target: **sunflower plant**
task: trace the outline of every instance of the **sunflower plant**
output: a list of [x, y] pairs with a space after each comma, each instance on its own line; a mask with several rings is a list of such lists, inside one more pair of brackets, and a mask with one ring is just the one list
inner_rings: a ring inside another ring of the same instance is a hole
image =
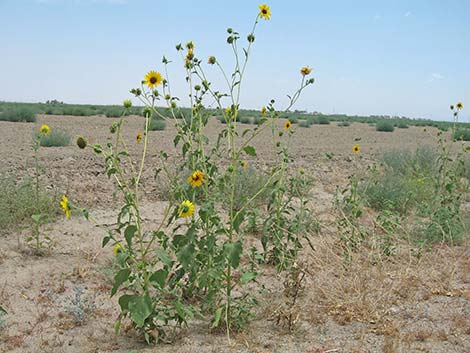
[[[304, 200], [298, 215], [285, 212], [292, 209], [292, 198], [286, 203], [284, 196], [289, 162], [288, 145], [293, 135], [292, 123], [287, 119], [281, 127], [280, 114], [275, 108], [273, 99], [262, 111], [263, 119], [259, 125], [241, 132], [237, 125], [241, 93], [246, 69], [255, 39], [255, 30], [260, 20], [269, 20], [271, 16], [270, 6], [261, 4], [250, 34], [246, 38], [245, 47], [240, 51], [241, 34], [231, 28], [227, 29], [227, 43], [235, 57], [235, 66], [231, 74], [227, 73], [217, 58], [212, 55], [204, 62], [197, 56], [197, 47], [192, 41], [175, 46], [186, 75], [190, 108], [188, 113], [179, 108], [180, 98], [173, 95], [168, 70], [171, 61], [163, 56], [161, 71], [151, 70], [144, 77], [139, 86], [129, 91], [145, 105], [144, 130], [137, 138], [142, 151], [139, 160], [134, 163], [122, 134], [125, 124], [125, 115], [109, 129], [115, 138], [105, 146], [97, 145], [88, 146], [84, 138], [76, 143], [82, 148], [88, 147], [105, 158], [107, 174], [116, 184], [124, 199], [115, 228], [107, 229], [102, 245], [112, 245], [119, 269], [115, 274], [111, 295], [121, 294], [118, 301], [122, 312], [115, 326], [118, 331], [123, 319], [130, 319], [131, 325], [149, 341], [168, 340], [195, 315], [207, 321], [211, 329], [225, 329], [229, 339], [231, 330], [242, 328], [254, 315], [253, 306], [257, 301], [253, 289], [259, 275], [257, 246], [248, 246], [248, 217], [257, 198], [267, 190], [274, 188], [272, 203], [268, 206], [267, 213], [275, 209], [278, 216], [265, 231], [280, 230], [275, 239], [259, 240], [259, 248], [277, 247], [276, 256], [282, 259], [295, 257], [300, 247], [301, 220], [306, 211]], [[149, 125], [153, 115], [175, 126], [174, 146], [179, 150], [177, 163], [172, 163], [166, 151], [160, 151], [160, 162], [155, 171], [156, 178], [167, 178], [170, 188], [164, 214], [155, 230], [146, 230], [141, 214], [141, 188], [149, 141]], [[252, 143], [264, 130], [272, 130], [274, 148], [278, 150], [279, 161], [269, 168], [265, 182], [241, 204], [236, 204], [236, 185], [241, 172], [247, 165], [246, 158], [254, 159], [258, 156]], [[211, 145], [204, 130], [212, 117], [205, 104], [215, 105], [222, 114], [225, 124]], [[286, 112], [294, 105], [305, 88], [314, 83], [310, 68], [302, 68], [300, 85], [291, 97]], [[217, 90], [207, 78], [206, 69], [219, 71], [227, 85]], [[300, 183], [292, 187], [298, 192]], [[123, 106], [129, 110], [129, 102]], [[89, 212], [83, 212], [90, 219]]]

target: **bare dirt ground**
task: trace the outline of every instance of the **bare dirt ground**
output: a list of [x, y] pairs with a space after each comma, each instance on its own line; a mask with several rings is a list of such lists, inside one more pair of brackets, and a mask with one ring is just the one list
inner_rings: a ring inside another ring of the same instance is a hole
[[[397, 255], [389, 259], [378, 259], [365, 252], [356, 254], [349, 269], [343, 268], [341, 250], [336, 246], [337, 236], [331, 221], [331, 205], [336, 185], [344, 185], [346, 178], [355, 169], [372, 163], [381, 151], [398, 148], [412, 149], [421, 144], [432, 144], [436, 130], [419, 128], [399, 129], [392, 133], [380, 133], [367, 124], [356, 124], [343, 128], [332, 125], [315, 125], [309, 129], [297, 128], [292, 146], [295, 168], [303, 168], [314, 177], [312, 212], [322, 223], [322, 231], [311, 238], [316, 251], [306, 250], [302, 257], [302, 264], [307, 272], [303, 290], [293, 313], [298, 319], [295, 329], [289, 332], [282, 319], [277, 325], [276, 314], [284, 301], [282, 279], [273, 274], [261, 279], [268, 289], [258, 310], [258, 316], [245, 332], [234, 334], [230, 344], [224, 334], [210, 333], [206, 325], [193, 321], [173, 344], [148, 347], [127, 331], [116, 337], [112, 328], [119, 312], [116, 298], [110, 298], [112, 251], [109, 247], [101, 248], [102, 231], [77, 215], [68, 220], [61, 218], [41, 229], [56, 243], [50, 255], [39, 257], [30, 254], [22, 243], [27, 231], [21, 234], [9, 233], [0, 236], [0, 303], [9, 313], [0, 319], [0, 352], [132, 352], [226, 353], [231, 352], [267, 353], [386, 352], [470, 352], [470, 243], [452, 247], [436, 246], [417, 258], [405, 242], [399, 247]], [[73, 144], [67, 147], [41, 149], [41, 159], [46, 168], [42, 183], [68, 194], [73, 202], [88, 206], [99, 223], [108, 224], [115, 222], [116, 204], [111, 197], [114, 187], [105, 175], [103, 161], [88, 150], [82, 151]], [[73, 136], [83, 135], [92, 143], [106, 143], [113, 119], [101, 117], [40, 116], [36, 124], [0, 122], [2, 134], [0, 145], [0, 172], [14, 173], [18, 178], [32, 171], [31, 135], [44, 122], [51, 127], [65, 129]], [[150, 132], [150, 151], [144, 181], [145, 204], [142, 217], [151, 224], [161, 218], [165, 203], [161, 197], [162, 187], [153, 178], [160, 150], [173, 151], [173, 130], [169, 128], [164, 131]], [[78, 324], [70, 312], [77, 291], [81, 291], [82, 301], [92, 303], [95, 309]], [[139, 153], [141, 146], [134, 144], [136, 134], [144, 128], [142, 118], [129, 116], [125, 134], [133, 153]], [[269, 143], [255, 143], [260, 160], [267, 164], [274, 158]], [[359, 163], [351, 159], [351, 148], [356, 138], [360, 138], [362, 152]], [[214, 137], [222, 125], [214, 119], [208, 128], [210, 137]]]

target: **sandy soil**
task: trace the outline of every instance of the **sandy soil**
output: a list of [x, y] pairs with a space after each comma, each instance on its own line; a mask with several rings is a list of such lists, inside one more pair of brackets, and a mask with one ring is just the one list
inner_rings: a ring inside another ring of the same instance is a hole
[[[294, 310], [299, 319], [294, 331], [288, 331], [282, 319], [276, 324], [277, 313], [282, 309], [284, 300], [282, 281], [273, 272], [262, 279], [269, 289], [259, 310], [257, 319], [242, 333], [235, 334], [229, 344], [224, 334], [210, 333], [201, 322], [191, 322], [174, 344], [149, 347], [138, 341], [130, 332], [115, 336], [112, 328], [118, 315], [117, 299], [109, 297], [112, 253], [110, 248], [101, 248], [102, 232], [80, 217], [61, 218], [41, 229], [53, 239], [54, 247], [48, 256], [38, 257], [31, 254], [22, 241], [27, 233], [2, 235], [0, 239], [0, 302], [9, 313], [0, 319], [0, 352], [148, 352], [214, 353], [237, 352], [275, 353], [378, 352], [470, 352], [470, 247], [468, 243], [457, 247], [437, 246], [419, 259], [412, 257], [407, 243], [402, 245], [397, 256], [384, 262], [371, 258], [368, 253], [356, 254], [351, 269], [345, 270], [341, 264], [341, 254], [335, 245], [337, 236], [331, 224], [331, 203], [336, 186], [344, 184], [346, 178], [357, 165], [350, 158], [351, 147], [356, 138], [361, 138], [361, 164], [368, 165], [382, 151], [397, 148], [414, 148], [418, 145], [431, 143], [437, 130], [417, 128], [399, 129], [392, 133], [379, 133], [366, 124], [355, 124], [344, 129], [333, 124], [328, 126], [314, 126], [310, 129], [296, 128], [295, 141], [292, 147], [296, 167], [303, 167], [315, 177], [313, 213], [323, 222], [322, 234], [312, 237], [316, 252], [306, 251], [302, 258], [302, 265], [307, 272], [302, 293]], [[67, 147], [41, 149], [41, 159], [47, 167], [42, 183], [68, 193], [73, 201], [88, 206], [99, 223], [108, 224], [115, 222], [116, 206], [111, 196], [114, 186], [104, 174], [104, 165], [99, 157], [72, 145]], [[101, 117], [40, 116], [36, 124], [0, 122], [2, 133], [0, 148], [0, 172], [10, 172], [20, 177], [32, 171], [31, 135], [42, 123], [67, 130], [72, 136], [83, 135], [92, 143], [107, 143], [108, 129], [113, 119]], [[158, 154], [161, 148], [173, 153], [173, 131], [168, 129], [162, 132], [152, 132], [147, 171], [144, 180], [145, 203], [142, 216], [151, 224], [161, 218], [165, 203], [160, 196], [161, 187], [153, 179], [153, 170], [158, 164]], [[77, 325], [69, 311], [77, 288], [83, 292], [82, 297], [96, 307]], [[129, 117], [125, 135], [134, 154], [141, 148], [134, 143], [136, 133], [142, 129], [142, 118]], [[268, 143], [262, 141], [256, 145], [262, 163], [269, 163], [274, 157]], [[217, 120], [209, 125], [209, 135], [215, 136], [221, 125]], [[334, 153], [329, 160], [325, 153]]]

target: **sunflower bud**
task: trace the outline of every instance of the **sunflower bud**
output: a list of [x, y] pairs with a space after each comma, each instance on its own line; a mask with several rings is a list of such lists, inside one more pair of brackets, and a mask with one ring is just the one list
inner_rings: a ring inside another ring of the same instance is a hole
[[214, 65], [216, 63], [216, 59], [215, 56], [210, 56], [208, 59], [208, 64]]
[[151, 117], [152, 113], [152, 109], [149, 107], [145, 107], [142, 112], [142, 115], [146, 118], [147, 118]]
[[117, 124], [115, 123], [111, 125], [110, 128], [110, 133], [113, 134], [116, 132], [117, 128]]
[[96, 145], [93, 145], [93, 151], [97, 154], [103, 153], [102, 152], [102, 146], [98, 144], [94, 144]]
[[132, 104], [131, 100], [124, 100], [123, 105], [126, 109], [131, 108]]
[[248, 42], [252, 43], [256, 40], [255, 39], [254, 33], [253, 35], [252, 33], [248, 35], [247, 38]]
[[233, 31], [233, 29], [231, 28], [227, 28], [227, 33], [231, 34]]
[[131, 89], [130, 92], [131, 93], [135, 95], [137, 97], [141, 95], [141, 89], [139, 88], [133, 88], [135, 89]]
[[86, 139], [81, 136], [79, 136], [76, 141], [77, 145], [80, 149], [85, 149], [87, 147], [87, 143]]
[[175, 101], [172, 101], [171, 104], [171, 108], [176, 108], [177, 105]]
[[187, 49], [192, 51], [194, 48], [194, 43], [191, 41], [187, 43], [186, 46]]
[[450, 105], [450, 109], [453, 110], [454, 110], [454, 105]]
[[199, 85], [195, 85], [194, 89], [197, 91], [201, 90], [201, 86]]
[[314, 78], [310, 78], [307, 82], [308, 84], [312, 84], [316, 81], [315, 80]]
[[163, 56], [162, 61], [163, 64], [168, 64], [169, 61], [168, 60], [165, 56]]
[[232, 44], [234, 40], [234, 37], [233, 36], [229, 36], [227, 39], [227, 43], [230, 44]]
[[171, 98], [172, 97], [168, 94], [166, 94], [164, 98], [166, 99], [164, 100], [170, 100]]
[[181, 44], [177, 44], [176, 46], [176, 50], [178, 51], [182, 50], [182, 45]]

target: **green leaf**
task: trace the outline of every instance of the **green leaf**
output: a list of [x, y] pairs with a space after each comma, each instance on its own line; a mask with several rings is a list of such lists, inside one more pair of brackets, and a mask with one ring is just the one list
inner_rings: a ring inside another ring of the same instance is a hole
[[131, 270], [129, 269], [122, 269], [116, 274], [114, 279], [115, 281], [114, 285], [111, 291], [111, 296], [114, 296], [121, 285], [123, 283], [127, 280], [131, 272]]
[[250, 146], [247, 146], [243, 148], [243, 151], [247, 154], [254, 157], [256, 156], [256, 151], [254, 147]]
[[221, 307], [216, 310], [213, 321], [212, 328], [217, 328], [219, 325], [223, 309], [225, 308], [223, 307]]
[[144, 326], [145, 321], [150, 315], [152, 311], [151, 301], [148, 295], [141, 297], [143, 296], [134, 295], [129, 301], [128, 305], [131, 316], [132, 321], [140, 328]]
[[194, 251], [195, 249], [193, 243], [188, 243], [190, 244], [187, 244], [183, 247], [181, 249], [177, 254], [177, 257], [183, 268], [187, 269], [192, 262]]
[[129, 225], [126, 229], [124, 233], [125, 238], [127, 242], [129, 248], [131, 248], [132, 244], [132, 238], [134, 237], [136, 230], [137, 232], [137, 227], [134, 225]]
[[252, 281], [252, 280], [256, 279], [257, 275], [257, 273], [253, 272], [246, 272], [241, 276], [240, 281], [241, 284], [245, 284]]
[[236, 232], [239, 232], [240, 230], [239, 228], [245, 217], [246, 213], [247, 212], [243, 211], [238, 213], [233, 222], [233, 226]]
[[163, 270], [165, 269], [160, 269], [151, 275], [149, 279], [151, 284], [155, 287], [157, 288], [157, 286], [162, 289], [165, 285], [168, 274], [168, 271]]
[[0, 314], [7, 314], [7, 312], [1, 305], [0, 308]]
[[105, 247], [107, 244], [111, 239], [111, 237], [109, 236], [105, 236], [102, 241], [102, 247]]
[[130, 295], [124, 294], [126, 295], [122, 295], [119, 299], [118, 302], [121, 308], [122, 313], [123, 312], [127, 312], [129, 310], [128, 307], [129, 301], [133, 296], [134, 295]]
[[156, 251], [156, 255], [163, 264], [169, 267], [171, 267], [173, 263], [173, 261], [166, 251], [164, 249], [160, 248], [159, 247]]
[[39, 223], [41, 220], [43, 216], [42, 214], [34, 214], [30, 217], [37, 223]]
[[224, 244], [224, 252], [226, 257], [229, 261], [231, 265], [233, 268], [237, 268], [239, 265], [240, 259], [242, 252], [242, 246], [240, 241], [239, 241], [235, 243], [228, 243]]

